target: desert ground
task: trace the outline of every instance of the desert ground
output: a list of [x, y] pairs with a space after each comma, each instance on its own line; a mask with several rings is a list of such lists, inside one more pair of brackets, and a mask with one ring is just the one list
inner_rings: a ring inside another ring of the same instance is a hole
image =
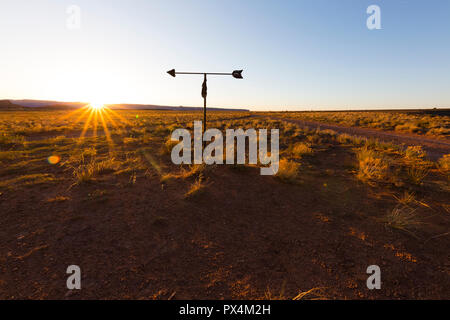
[[[0, 299], [388, 299], [450, 299], [450, 116], [444, 113], [394, 112], [302, 113], [208, 112], [208, 126], [222, 130], [244, 128], [280, 128], [280, 168], [276, 176], [261, 176], [257, 165], [174, 165], [171, 161], [171, 132], [178, 127], [192, 129], [194, 120], [202, 120], [202, 112], [131, 110], [96, 110], [84, 108], [77, 110], [0, 110]], [[66, 289], [67, 267], [74, 264], [80, 266], [82, 273], [82, 290]], [[382, 284], [381, 290], [369, 290], [366, 285], [368, 265], [380, 265]]]

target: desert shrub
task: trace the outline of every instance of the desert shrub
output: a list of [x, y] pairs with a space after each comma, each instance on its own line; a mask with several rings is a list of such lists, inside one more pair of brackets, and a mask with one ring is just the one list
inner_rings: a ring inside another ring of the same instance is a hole
[[412, 123], [407, 123], [409, 124], [402, 124], [395, 126], [395, 131], [400, 131], [412, 133], [418, 133], [422, 132], [422, 128]]
[[447, 154], [438, 160], [437, 164], [439, 171], [446, 175], [450, 177], [450, 154]]
[[69, 156], [69, 157], [66, 161], [61, 164], [65, 165], [71, 168], [76, 165], [88, 162], [93, 159], [96, 154], [97, 154], [97, 150], [95, 148], [91, 147], [92, 148], [86, 148], [79, 151]]
[[421, 160], [425, 159], [426, 155], [427, 155], [425, 151], [423, 150], [421, 146], [408, 146], [405, 152], [405, 157], [406, 159], [415, 161], [416, 160]]
[[387, 179], [388, 175], [389, 164], [382, 154], [365, 146], [360, 148], [357, 152], [357, 157], [359, 165], [359, 169], [357, 175], [358, 178], [363, 181], [369, 183], [385, 181]]
[[281, 159], [279, 162], [279, 169], [276, 175], [280, 180], [287, 182], [294, 182], [298, 176], [298, 170], [300, 166], [300, 164], [294, 161], [292, 161], [285, 159]]
[[120, 163], [113, 158], [111, 158], [109, 159], [97, 162], [93, 165], [95, 165], [95, 170], [94, 168], [95, 173], [100, 174], [105, 174], [110, 173], [115, 171], [120, 167]]
[[442, 136], [449, 136], [450, 134], [450, 129], [439, 127], [435, 127], [437, 128], [431, 128], [427, 133], [427, 135]]
[[343, 134], [338, 134], [337, 137], [337, 141], [342, 144], [352, 143], [351, 142], [353, 141], [353, 137], [350, 135], [345, 133]]
[[101, 161], [97, 161], [93, 158], [88, 162], [82, 162], [77, 165], [71, 165], [73, 171], [72, 173], [75, 179], [74, 185], [88, 182], [93, 180], [96, 175], [100, 175], [110, 173], [115, 171], [119, 169], [120, 163], [113, 158], [106, 160]]
[[428, 163], [424, 162], [416, 162], [412, 164], [407, 168], [407, 170], [408, 176], [411, 182], [416, 185], [421, 185], [428, 174], [429, 174], [430, 170], [430, 166]]
[[323, 142], [321, 137], [320, 134], [316, 133], [311, 133], [313, 134], [308, 134], [306, 138], [308, 142], [310, 142], [312, 144], [321, 144]]
[[313, 152], [313, 151], [309, 144], [303, 143], [298, 143], [294, 145], [292, 149], [292, 154], [296, 156], [300, 157], [305, 154], [309, 154]]
[[89, 162], [91, 163], [83, 164], [78, 165], [80, 166], [73, 167], [73, 175], [75, 179], [75, 184], [85, 183], [90, 181], [93, 179], [95, 171], [95, 167], [93, 162]]
[[406, 167], [406, 171], [410, 182], [416, 185], [421, 185], [428, 174], [430, 173], [431, 163], [425, 160], [426, 156], [426, 152], [423, 150], [421, 146], [409, 146], [405, 151], [404, 155], [405, 159]]
[[334, 141], [337, 135], [337, 133], [333, 130], [329, 129], [326, 129], [318, 131], [318, 133], [323, 141], [330, 142]]

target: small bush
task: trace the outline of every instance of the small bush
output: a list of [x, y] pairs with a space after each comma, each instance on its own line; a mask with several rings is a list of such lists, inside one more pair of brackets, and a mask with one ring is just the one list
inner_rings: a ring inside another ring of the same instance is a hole
[[450, 177], [450, 154], [446, 154], [441, 158], [439, 159], [437, 164], [439, 171], [446, 175]]
[[430, 170], [430, 165], [425, 162], [421, 162], [417, 163], [414, 163], [410, 166], [408, 167], [407, 172], [410, 179], [413, 184], [417, 185], [421, 185], [428, 174], [429, 174]]
[[305, 154], [309, 154], [313, 152], [313, 151], [309, 144], [301, 143], [296, 143], [292, 149], [292, 154], [296, 156], [300, 157]]
[[279, 169], [276, 175], [277, 177], [283, 181], [288, 182], [294, 182], [298, 176], [298, 170], [300, 166], [300, 164], [296, 162], [287, 160], [288, 159], [281, 159], [279, 162]]
[[95, 173], [100, 174], [105, 174], [110, 173], [115, 171], [119, 168], [120, 164], [120, 163], [115, 160], [114, 158], [109, 158], [111, 159], [101, 161], [96, 163], [95, 164], [95, 170], [94, 168]]
[[351, 135], [344, 133], [342, 134], [337, 135], [337, 141], [342, 144], [347, 144], [352, 142], [354, 137], [351, 136]]
[[422, 128], [414, 124], [410, 123], [406, 124], [395, 125], [395, 131], [401, 131], [413, 133], [420, 133], [424, 130]]
[[120, 163], [119, 163], [113, 158], [110, 159], [97, 162], [96, 163], [95, 159], [91, 159], [91, 161], [86, 163], [82, 162], [77, 166], [72, 166], [73, 170], [73, 175], [75, 179], [75, 184], [85, 183], [93, 180], [96, 174], [100, 175], [110, 173], [116, 171], [119, 167]]
[[85, 183], [90, 181], [93, 179], [95, 171], [95, 167], [93, 162], [92, 162], [85, 164], [81, 164], [78, 166], [73, 168], [73, 175], [75, 179], [75, 184]]
[[421, 146], [408, 146], [405, 152], [405, 158], [409, 160], [423, 160], [425, 159], [427, 154], [426, 153], [422, 148]]
[[359, 163], [359, 170], [357, 176], [360, 180], [371, 183], [378, 181], [378, 182], [387, 180], [388, 175], [388, 171], [389, 165], [386, 159], [379, 153], [364, 146], [358, 150], [357, 154], [357, 158]]

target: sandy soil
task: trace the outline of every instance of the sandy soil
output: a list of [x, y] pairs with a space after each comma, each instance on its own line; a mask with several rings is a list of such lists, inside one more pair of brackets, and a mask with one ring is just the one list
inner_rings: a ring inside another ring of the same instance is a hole
[[[292, 298], [302, 291], [320, 287], [325, 297], [332, 299], [450, 299], [450, 237], [432, 238], [448, 230], [450, 218], [428, 211], [422, 215], [434, 226], [419, 232], [420, 238], [386, 228], [378, 219], [395, 206], [395, 201], [384, 186], [376, 190], [358, 182], [351, 172], [355, 160], [348, 151], [331, 147], [311, 158], [302, 173], [301, 181], [295, 185], [281, 183], [275, 177], [260, 176], [257, 168], [216, 167], [206, 173], [208, 185], [204, 193], [193, 199], [185, 199], [184, 194], [193, 180], [176, 180], [162, 185], [156, 172], [146, 177], [139, 177], [133, 186], [128, 183], [129, 177], [107, 175], [92, 183], [68, 188], [71, 182], [33, 187], [17, 192], [5, 192], [0, 195], [0, 298], [67, 299], [251, 299], [264, 298], [267, 293]], [[66, 267], [72, 264], [80, 265], [82, 272], [82, 291], [66, 290]], [[366, 268], [373, 264], [380, 265], [382, 272], [382, 290], [368, 290], [366, 286]], [[426, 194], [432, 208], [445, 201], [445, 194]], [[56, 175], [68, 174], [61, 168], [54, 166], [49, 169]], [[64, 195], [68, 201], [50, 202], [46, 199]]]

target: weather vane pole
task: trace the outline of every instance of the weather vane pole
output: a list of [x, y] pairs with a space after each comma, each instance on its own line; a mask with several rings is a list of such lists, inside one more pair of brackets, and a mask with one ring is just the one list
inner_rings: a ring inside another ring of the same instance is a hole
[[175, 69], [171, 69], [173, 70], [167, 71], [167, 73], [174, 77], [178, 74], [202, 75], [204, 75], [204, 81], [203, 81], [201, 94], [204, 100], [203, 118], [203, 134], [206, 130], [206, 111], [207, 83], [207, 75], [230, 75], [237, 79], [243, 79], [242, 74], [243, 70], [236, 70], [231, 73], [221, 73], [199, 72], [176, 72]]

